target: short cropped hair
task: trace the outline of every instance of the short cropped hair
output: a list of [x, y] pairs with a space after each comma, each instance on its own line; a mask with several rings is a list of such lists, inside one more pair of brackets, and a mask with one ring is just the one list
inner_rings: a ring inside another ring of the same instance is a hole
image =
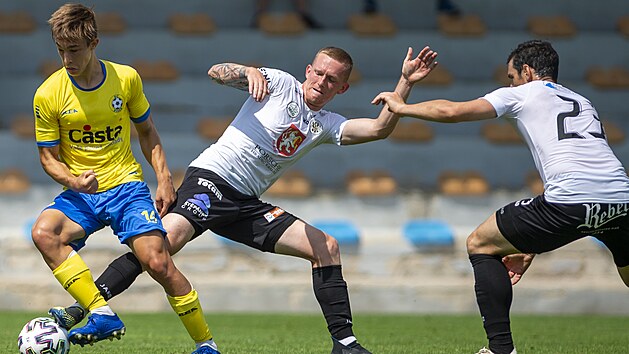
[[315, 57], [320, 54], [324, 54], [337, 61], [345, 65], [346, 67], [346, 75], [345, 79], [347, 80], [349, 77], [353, 68], [353, 61], [350, 55], [344, 50], [340, 48], [334, 47], [326, 47], [319, 50], [315, 56]]
[[54, 41], [62, 40], [75, 41], [85, 40], [89, 44], [98, 37], [95, 15], [93, 10], [81, 4], [65, 4], [53, 13], [47, 23], [51, 26], [51, 33]]
[[556, 83], [558, 78], [559, 62], [559, 56], [558, 54], [549, 42], [540, 40], [529, 40], [518, 45], [516, 49], [511, 52], [507, 60], [508, 64], [513, 58], [513, 67], [520, 75], [523, 68], [523, 65], [526, 64], [535, 70], [536, 73], [541, 77], [550, 76]]

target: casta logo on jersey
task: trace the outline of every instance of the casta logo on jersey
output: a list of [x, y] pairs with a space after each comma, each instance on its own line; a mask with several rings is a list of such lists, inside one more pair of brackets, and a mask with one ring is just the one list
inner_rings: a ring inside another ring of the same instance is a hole
[[112, 126], [107, 126], [105, 130], [92, 130], [92, 127], [89, 125], [85, 125], [82, 130], [77, 129], [73, 129], [69, 131], [69, 138], [72, 142], [77, 143], [99, 143], [115, 141], [117, 139], [118, 139], [122, 131], [122, 126], [110, 127]]

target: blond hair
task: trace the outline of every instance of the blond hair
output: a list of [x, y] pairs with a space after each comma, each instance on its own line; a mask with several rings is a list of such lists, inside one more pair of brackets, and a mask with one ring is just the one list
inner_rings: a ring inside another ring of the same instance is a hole
[[326, 47], [319, 50], [315, 56], [315, 57], [321, 54], [324, 54], [337, 61], [345, 65], [346, 67], [346, 74], [345, 79], [349, 78], [353, 67], [353, 61], [350, 55], [344, 50], [340, 48], [336, 47]]
[[95, 15], [92, 9], [80, 4], [65, 4], [53, 13], [47, 23], [51, 26], [51, 33], [54, 41], [62, 40], [71, 41], [77, 41], [84, 40], [89, 44], [98, 37]]

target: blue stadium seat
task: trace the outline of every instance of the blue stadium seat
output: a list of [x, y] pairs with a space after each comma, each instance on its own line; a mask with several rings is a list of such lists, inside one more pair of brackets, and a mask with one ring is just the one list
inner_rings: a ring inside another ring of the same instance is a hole
[[442, 249], [451, 248], [454, 244], [454, 235], [449, 225], [444, 222], [437, 220], [414, 219], [406, 223], [403, 228], [403, 237], [407, 240], [415, 247], [419, 249]]
[[327, 233], [335, 238], [338, 242], [340, 247], [344, 248], [349, 247], [357, 247], [360, 242], [360, 237], [359, 232], [352, 222], [344, 220], [322, 220], [311, 223], [313, 226]]

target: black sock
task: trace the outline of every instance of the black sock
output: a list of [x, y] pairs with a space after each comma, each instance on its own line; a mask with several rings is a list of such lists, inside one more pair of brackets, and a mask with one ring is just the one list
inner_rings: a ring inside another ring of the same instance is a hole
[[129, 252], [114, 260], [99, 277], [95, 282], [96, 285], [103, 297], [108, 300], [121, 293], [128, 288], [143, 271], [142, 267], [135, 255], [133, 253]]
[[313, 285], [315, 296], [320, 305], [327, 323], [329, 331], [334, 338], [341, 339], [354, 335], [352, 329], [352, 318], [347, 285], [343, 278], [340, 264], [332, 266], [313, 268]]
[[476, 297], [489, 343], [490, 350], [496, 354], [511, 353], [514, 348], [513, 340], [511, 335], [509, 313], [512, 300], [512, 287], [508, 273], [501, 260], [502, 257], [482, 254], [470, 254], [469, 258], [474, 270]]

